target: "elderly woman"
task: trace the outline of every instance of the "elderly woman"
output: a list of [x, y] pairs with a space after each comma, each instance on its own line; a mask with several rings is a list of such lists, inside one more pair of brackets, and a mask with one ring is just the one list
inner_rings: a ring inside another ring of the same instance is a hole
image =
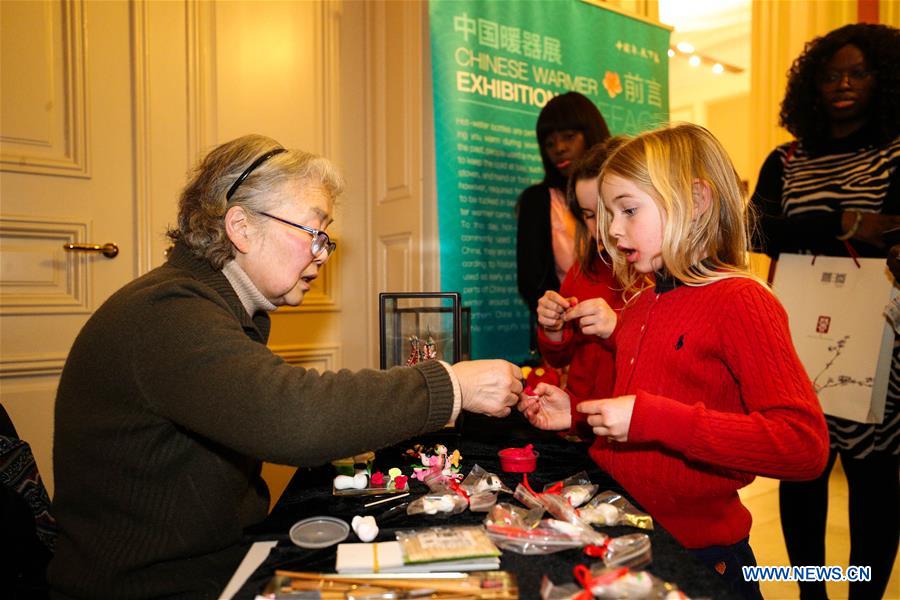
[[[260, 477], [261, 461], [308, 466], [392, 443], [451, 423], [462, 409], [498, 416], [506, 415], [521, 389], [519, 368], [504, 361], [477, 361], [452, 365], [434, 361], [385, 371], [321, 373], [288, 365], [266, 347], [270, 323], [268, 313], [282, 305], [298, 306], [335, 246], [326, 232], [342, 182], [329, 161], [300, 151], [284, 149], [270, 139], [253, 134], [218, 146], [202, 161], [180, 198], [178, 228], [168, 233], [175, 244], [165, 264], [120, 289], [93, 315], [74, 343], [61, 378], [57, 400], [54, 457], [56, 488], [54, 508], [61, 530], [48, 578], [57, 597], [104, 598], [217, 597], [242, 557], [241, 531], [266, 517], [269, 491]], [[347, 428], [348, 414], [367, 416]]]

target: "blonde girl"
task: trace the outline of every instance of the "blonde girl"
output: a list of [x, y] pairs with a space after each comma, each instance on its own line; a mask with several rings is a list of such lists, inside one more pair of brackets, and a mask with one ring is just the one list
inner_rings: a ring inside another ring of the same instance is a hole
[[[815, 478], [826, 465], [828, 441], [824, 419], [811, 385], [793, 347], [784, 310], [771, 292], [749, 272], [747, 264], [748, 232], [747, 203], [735, 169], [720, 143], [703, 127], [685, 124], [644, 133], [623, 143], [608, 157], [600, 176], [599, 234], [629, 299], [620, 315], [610, 309], [596, 331], [616, 351], [616, 382], [612, 398], [583, 401], [574, 409], [585, 416], [597, 437], [589, 451], [592, 458], [632, 494], [675, 537], [745, 597], [759, 598], [758, 584], [744, 581], [741, 567], [756, 564], [749, 543], [751, 516], [736, 493], [757, 475], [798, 480]], [[534, 424], [549, 429], [567, 429], [573, 420], [566, 395], [539, 386], [537, 401], [523, 397], [519, 407]]]

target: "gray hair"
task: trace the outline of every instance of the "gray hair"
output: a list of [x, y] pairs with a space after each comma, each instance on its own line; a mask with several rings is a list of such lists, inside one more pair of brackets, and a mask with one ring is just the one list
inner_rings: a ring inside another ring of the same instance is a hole
[[221, 269], [234, 255], [234, 248], [226, 233], [224, 217], [230, 206], [242, 206], [252, 215], [274, 209], [280, 198], [272, 192], [289, 181], [300, 181], [321, 189], [334, 200], [344, 190], [342, 177], [330, 161], [322, 157], [299, 150], [289, 150], [276, 154], [255, 168], [237, 188], [229, 201], [226, 197], [229, 188], [252, 162], [267, 152], [281, 147], [275, 140], [261, 135], [250, 134], [217, 146], [196, 167], [179, 200], [178, 227], [168, 230], [167, 235], [171, 241], [184, 243], [197, 257], [207, 260], [214, 268]]

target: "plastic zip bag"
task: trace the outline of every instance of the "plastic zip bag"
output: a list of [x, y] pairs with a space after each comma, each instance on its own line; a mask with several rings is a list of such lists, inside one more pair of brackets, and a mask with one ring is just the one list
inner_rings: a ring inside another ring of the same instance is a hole
[[580, 518], [576, 509], [569, 504], [567, 500], [559, 494], [551, 493], [537, 493], [532, 490], [525, 475], [522, 483], [517, 486], [514, 497], [529, 508], [543, 508], [556, 519], [577, 528], [578, 534], [584, 545], [604, 545], [608, 539], [607, 535], [595, 531], [590, 524]]
[[622, 525], [627, 525], [647, 530], [653, 530], [653, 520], [651, 516], [638, 510], [635, 506], [620, 494], [612, 491], [606, 491], [595, 496], [588, 504], [579, 511], [580, 517], [587, 522], [592, 524], [609, 526]]
[[541, 585], [541, 600], [581, 600], [588, 592], [592, 598], [671, 600], [688, 600], [690, 599], [673, 584], [664, 581], [645, 571], [637, 571], [622, 567], [617, 568], [601, 567], [588, 568], [583, 565], [577, 565], [573, 572], [578, 583], [555, 585], [545, 575]]
[[587, 502], [597, 491], [599, 486], [591, 483], [589, 477], [585, 471], [582, 471], [560, 482], [549, 484], [544, 487], [544, 493], [558, 493], [564, 497], [573, 507], [577, 508]]
[[542, 555], [583, 546], [579, 535], [572, 536], [548, 526], [546, 521], [540, 520], [545, 510], [541, 507], [530, 510], [507, 503], [500, 503], [493, 507], [484, 522], [489, 536], [496, 545], [502, 549], [524, 555]]

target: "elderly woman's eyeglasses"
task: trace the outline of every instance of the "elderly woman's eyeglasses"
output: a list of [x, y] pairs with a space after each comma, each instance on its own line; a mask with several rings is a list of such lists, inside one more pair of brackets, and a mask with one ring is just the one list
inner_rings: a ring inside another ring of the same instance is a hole
[[293, 222], [259, 210], [258, 213], [274, 220], [301, 230], [311, 235], [313, 239], [311, 247], [311, 252], [314, 257], [319, 256], [323, 251], [327, 252], [326, 256], [330, 256], [336, 249], [336, 242], [332, 241], [326, 232], [312, 228], [299, 224]]

